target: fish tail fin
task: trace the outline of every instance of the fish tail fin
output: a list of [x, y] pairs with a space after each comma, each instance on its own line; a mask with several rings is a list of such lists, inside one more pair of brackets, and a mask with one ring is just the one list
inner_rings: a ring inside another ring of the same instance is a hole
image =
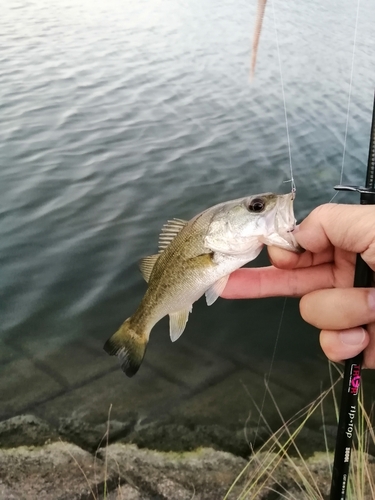
[[148, 341], [148, 333], [136, 331], [131, 324], [131, 318], [128, 318], [121, 326], [106, 342], [103, 348], [110, 355], [116, 355], [119, 359], [121, 368], [127, 376], [131, 377], [136, 374], [141, 364], [144, 357]]

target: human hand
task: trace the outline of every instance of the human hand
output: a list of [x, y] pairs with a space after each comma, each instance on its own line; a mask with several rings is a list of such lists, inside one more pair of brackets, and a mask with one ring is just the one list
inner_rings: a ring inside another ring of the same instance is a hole
[[[275, 296], [287, 296], [302, 297], [300, 304], [301, 315], [308, 322], [321, 329], [320, 342], [327, 357], [333, 361], [339, 361], [353, 357], [364, 350], [364, 367], [375, 368], [375, 288], [353, 288], [353, 284], [356, 254], [359, 253], [372, 270], [375, 271], [375, 206], [326, 204], [319, 207], [310, 213], [295, 231], [295, 236], [298, 242], [307, 251], [301, 254], [297, 254], [273, 247], [269, 247], [269, 257], [273, 265], [265, 268], [243, 268], [236, 271], [231, 275], [222, 297], [227, 298], [255, 298]], [[367, 325], [365, 329], [361, 325]]]

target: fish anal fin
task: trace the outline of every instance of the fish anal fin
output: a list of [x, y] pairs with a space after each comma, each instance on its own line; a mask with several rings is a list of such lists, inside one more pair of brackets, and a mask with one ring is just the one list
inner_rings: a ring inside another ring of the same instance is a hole
[[215, 282], [205, 293], [207, 305], [209, 306], [213, 304], [221, 294], [225, 288], [229, 278], [229, 275], [226, 275]]
[[184, 330], [187, 322], [189, 314], [192, 310], [192, 305], [188, 309], [169, 314], [170, 320], [170, 337], [173, 343], [180, 337]]
[[158, 259], [160, 255], [158, 254], [157, 254], [145, 257], [139, 261], [139, 267], [143, 277], [144, 277], [145, 281], [148, 282], [155, 264]]
[[169, 245], [181, 230], [187, 225], [188, 221], [183, 220], [174, 218], [175, 219], [169, 220], [163, 226], [159, 238], [159, 253], [163, 252]]

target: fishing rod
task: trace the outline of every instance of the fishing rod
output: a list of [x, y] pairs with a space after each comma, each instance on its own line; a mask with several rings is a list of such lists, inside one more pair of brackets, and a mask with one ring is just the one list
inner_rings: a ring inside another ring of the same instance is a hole
[[[363, 360], [363, 352], [353, 358], [346, 360], [345, 364], [339, 418], [332, 475], [330, 500], [345, 500], [347, 487], [353, 437], [354, 433], [354, 426], [356, 418], [358, 406], [358, 397], [361, 380], [361, 367]], [[342, 185], [336, 186], [333, 188], [340, 191], [352, 191], [360, 193], [360, 204], [365, 205], [375, 205], [375, 93], [374, 98], [370, 142], [365, 186], [346, 186]], [[357, 255], [354, 280], [354, 287], [370, 287], [371, 285], [373, 271], [364, 261], [359, 253]]]

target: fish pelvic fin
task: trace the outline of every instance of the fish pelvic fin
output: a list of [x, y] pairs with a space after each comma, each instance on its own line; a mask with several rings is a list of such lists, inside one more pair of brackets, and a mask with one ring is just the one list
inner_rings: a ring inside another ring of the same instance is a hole
[[228, 281], [230, 275], [226, 275], [214, 283], [205, 293], [207, 305], [209, 306], [213, 304], [221, 294], [224, 290]]
[[116, 355], [119, 359], [121, 368], [127, 376], [131, 377], [136, 374], [143, 360], [148, 342], [148, 335], [144, 332], [137, 332], [131, 324], [130, 318], [128, 318], [121, 326], [106, 342], [103, 348], [110, 355]]

